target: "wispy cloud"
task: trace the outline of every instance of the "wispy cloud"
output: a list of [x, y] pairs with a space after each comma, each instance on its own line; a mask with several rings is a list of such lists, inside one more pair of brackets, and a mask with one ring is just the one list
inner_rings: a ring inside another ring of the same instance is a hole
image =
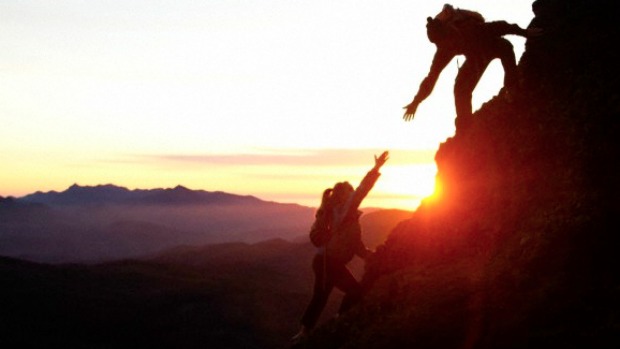
[[[344, 167], [372, 165], [373, 155], [378, 155], [384, 150], [376, 149], [327, 149], [311, 150], [307, 149], [289, 150], [262, 149], [254, 153], [218, 154], [172, 154], [136, 155], [132, 156], [134, 162], [157, 163], [181, 163], [190, 164], [248, 166], [317, 166]], [[399, 149], [390, 151], [390, 163], [394, 165], [405, 165], [425, 163], [430, 163], [434, 161], [435, 150], [409, 150]]]

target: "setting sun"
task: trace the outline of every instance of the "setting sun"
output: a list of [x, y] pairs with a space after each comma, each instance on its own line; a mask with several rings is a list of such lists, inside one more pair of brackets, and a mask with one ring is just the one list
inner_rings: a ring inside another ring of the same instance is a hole
[[435, 182], [435, 177], [437, 169], [435, 163], [428, 163], [426, 164], [399, 165], [387, 166], [383, 169], [381, 178], [378, 182], [374, 190], [373, 194], [369, 195], [367, 201], [383, 202], [380, 206], [414, 210], [422, 200], [434, 192]]
[[[173, 9], [143, 1], [109, 3], [62, 1], [29, 4], [14, 1], [1, 4], [2, 28], [0, 42], [9, 48], [0, 64], [2, 78], [0, 114], [4, 121], [0, 136], [0, 159], [5, 166], [0, 178], [0, 196], [21, 196], [37, 191], [63, 190], [73, 184], [94, 185], [109, 183], [139, 189], [177, 186], [255, 196], [262, 199], [316, 206], [321, 189], [341, 180], [357, 181], [372, 164], [372, 153], [389, 150], [392, 156], [364, 206], [414, 209], [433, 191], [436, 169], [432, 156], [440, 143], [455, 133], [452, 88], [459, 61], [448, 65], [433, 92], [410, 123], [402, 122], [402, 107], [409, 102], [431, 63], [435, 48], [425, 37], [425, 18], [440, 11], [444, 2], [379, 1], [247, 2], [214, 2], [176, 1]], [[526, 25], [531, 16], [531, 8], [500, 1], [463, 1], [455, 6], [479, 8], [489, 19], [500, 18]], [[502, 82], [501, 66], [493, 61], [474, 94], [475, 108], [498, 92]], [[514, 43], [517, 54], [524, 46], [518, 37]]]

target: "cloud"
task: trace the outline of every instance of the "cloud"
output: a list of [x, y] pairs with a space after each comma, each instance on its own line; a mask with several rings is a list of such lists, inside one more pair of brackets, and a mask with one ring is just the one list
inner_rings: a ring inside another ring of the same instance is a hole
[[[134, 161], [152, 163], [169, 163], [203, 165], [257, 166], [318, 166], [340, 167], [373, 166], [373, 155], [378, 155], [384, 150], [374, 149], [326, 149], [312, 150], [308, 149], [286, 150], [270, 149], [268, 150], [259, 150], [255, 153], [217, 154], [176, 154], [142, 155], [133, 156]], [[411, 150], [397, 149], [390, 152], [389, 165], [407, 165], [433, 163], [435, 150]]]

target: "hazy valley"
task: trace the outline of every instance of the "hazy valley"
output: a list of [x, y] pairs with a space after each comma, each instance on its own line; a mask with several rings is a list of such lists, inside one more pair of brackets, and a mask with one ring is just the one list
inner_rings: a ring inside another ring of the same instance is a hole
[[[91, 347], [148, 346], [153, 347], [270, 348], [285, 347], [310, 296], [313, 278], [310, 263], [315, 250], [306, 237], [315, 209], [296, 205], [280, 204], [222, 193], [194, 192], [181, 187], [158, 191], [156, 199], [152, 198], [153, 191], [133, 192], [114, 186], [84, 187], [75, 186], [62, 193], [41, 193], [19, 199], [5, 198], [0, 200], [0, 256], [0, 306], [4, 310], [0, 322], [0, 340], [10, 347], [53, 345], [68, 347]], [[397, 223], [410, 216], [411, 212], [396, 210], [373, 210], [362, 216], [365, 242], [373, 249], [385, 240], [388, 233]], [[334, 312], [340, 297], [334, 295], [321, 321], [327, 321]], [[359, 279], [363, 274], [363, 263], [356, 258], [350, 266]]]
[[180, 186], [170, 189], [132, 190], [111, 185], [84, 187], [75, 185], [62, 192], [36, 193], [20, 198], [0, 198], [0, 255], [42, 262], [56, 263], [77, 262], [99, 262], [145, 255], [179, 245], [200, 245], [227, 242], [255, 242], [275, 238], [290, 240], [303, 236], [313, 219], [314, 209], [293, 204], [284, 204], [263, 201], [254, 197], [235, 195], [219, 192], [193, 191]]

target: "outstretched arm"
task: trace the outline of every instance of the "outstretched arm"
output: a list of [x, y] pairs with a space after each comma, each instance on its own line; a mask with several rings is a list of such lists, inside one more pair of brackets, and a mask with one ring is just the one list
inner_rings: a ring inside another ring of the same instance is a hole
[[538, 28], [529, 28], [525, 29], [516, 24], [512, 24], [505, 21], [494, 21], [483, 24], [485, 25], [485, 30], [489, 32], [494, 36], [515, 35], [523, 36], [527, 38], [534, 37], [538, 36], [542, 34], [542, 30]]
[[[359, 190], [361, 195], [362, 195], [357, 204], [353, 203], [352, 208], [354, 205], [355, 209], [354, 210], [350, 210], [349, 214], [356, 214], [358, 207], [362, 200], [367, 194], [374, 184], [378, 178], [380, 169], [385, 163], [389, 159], [389, 155], [388, 151], [384, 151], [378, 158], [375, 154], [375, 165], [369, 172], [364, 179], [356, 191], [353, 201], [357, 199], [355, 197]], [[356, 243], [355, 250], [355, 254], [364, 259], [368, 258], [372, 253], [364, 244], [361, 239], [358, 239]], [[359, 189], [362, 188], [368, 188], [363, 194]], [[372, 183], [364, 183], [364, 181], [368, 181], [372, 179]]]
[[349, 199], [347, 203], [345, 204], [346, 210], [342, 221], [346, 220], [349, 215], [357, 214], [357, 211], [362, 201], [367, 195], [374, 185], [380, 175], [379, 171], [381, 168], [389, 158], [389, 151], [384, 151], [379, 157], [375, 156], [375, 164], [372, 169], [368, 172]]
[[405, 111], [403, 118], [406, 122], [412, 120], [419, 104], [430, 95], [437, 81], [439, 76], [442, 71], [452, 59], [455, 55], [438, 48], [433, 59], [429, 73], [420, 84], [418, 91], [411, 103], [404, 107]]
[[388, 151], [384, 151], [378, 158], [376, 155], [374, 156], [375, 162], [375, 164], [372, 170], [370, 171], [376, 171], [377, 173], [380, 169], [385, 163], [389, 158], [389, 153]]

